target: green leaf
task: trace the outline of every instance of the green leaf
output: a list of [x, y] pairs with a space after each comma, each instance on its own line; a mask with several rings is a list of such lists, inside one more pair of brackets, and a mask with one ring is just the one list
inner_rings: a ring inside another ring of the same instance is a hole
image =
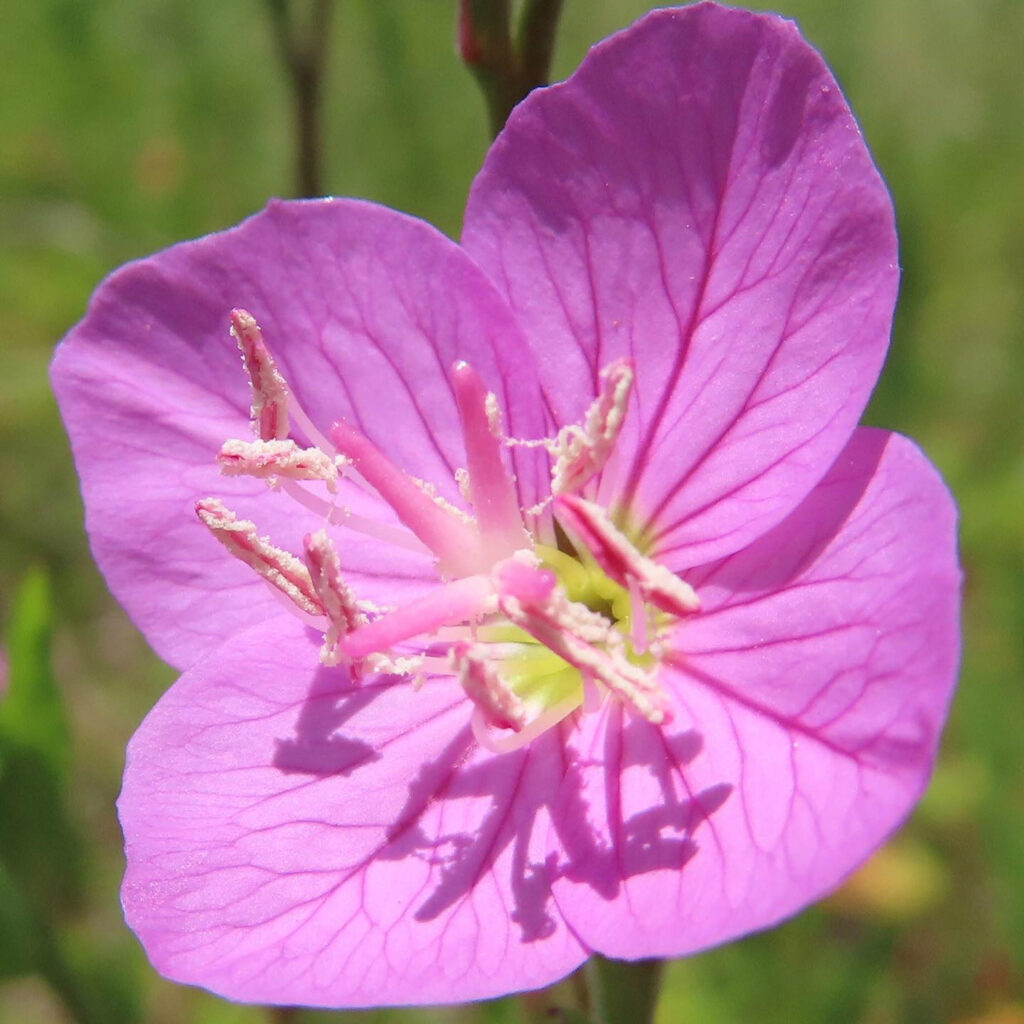
[[70, 746], [65, 709], [49, 663], [52, 623], [49, 586], [46, 576], [39, 570], [28, 573], [16, 595], [7, 627], [8, 687], [0, 702], [0, 857], [0, 862], [32, 912], [41, 920], [52, 921], [64, 916], [79, 903], [84, 883], [83, 846], [69, 814], [65, 791], [70, 765]]
[[52, 613], [48, 578], [42, 570], [37, 569], [29, 572], [21, 584], [11, 609], [6, 634], [8, 669], [8, 688], [0, 702], [0, 737], [22, 749], [34, 751], [60, 779], [67, 776], [70, 765], [70, 748], [68, 724], [62, 698], [51, 668]]

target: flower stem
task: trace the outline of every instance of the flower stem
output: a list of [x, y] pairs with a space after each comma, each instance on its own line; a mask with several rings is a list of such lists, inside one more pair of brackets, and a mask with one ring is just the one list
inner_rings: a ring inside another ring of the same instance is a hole
[[499, 134], [514, 106], [534, 88], [547, 84], [559, 18], [564, 0], [523, 0], [516, 31], [512, 33], [512, 5], [510, 0], [460, 0], [458, 31], [458, 47], [461, 58], [477, 79], [484, 94], [492, 135]]
[[563, 0], [524, 0], [518, 31], [518, 48], [520, 56], [522, 80], [527, 87], [525, 92], [548, 82], [559, 18], [563, 7]]
[[296, 186], [298, 195], [307, 197], [323, 195], [322, 174], [322, 103], [330, 20], [334, 5], [333, 0], [310, 0], [306, 19], [299, 19], [292, 0], [266, 0], [280, 57], [290, 79], [295, 117], [296, 145]]
[[590, 997], [591, 1011], [594, 1024], [652, 1024], [657, 1003], [663, 971], [663, 961], [654, 959], [630, 962], [610, 959], [595, 954], [583, 968]]

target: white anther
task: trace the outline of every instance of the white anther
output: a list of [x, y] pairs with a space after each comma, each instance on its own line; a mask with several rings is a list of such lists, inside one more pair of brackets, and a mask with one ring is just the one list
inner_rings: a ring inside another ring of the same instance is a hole
[[350, 587], [342, 579], [339, 556], [326, 531], [322, 529], [306, 537], [304, 542], [306, 563], [314, 590], [328, 619], [328, 626], [320, 656], [321, 662], [326, 665], [336, 665], [344, 658], [338, 648], [341, 639], [358, 626], [366, 622], [366, 618]]
[[600, 372], [601, 390], [584, 415], [582, 423], [563, 427], [556, 437], [552, 451], [556, 458], [552, 471], [552, 494], [576, 492], [602, 469], [610, 456], [621, 429], [634, 377], [632, 366], [627, 360], [621, 359], [610, 364]]
[[246, 441], [231, 439], [223, 443], [216, 459], [222, 473], [229, 476], [246, 475], [265, 479], [280, 477], [296, 480], [323, 480], [331, 493], [336, 492], [340, 456], [333, 459], [318, 448], [302, 448], [293, 440], [285, 439]]
[[605, 510], [596, 504], [576, 496], [562, 495], [556, 501], [557, 511], [570, 534], [591, 552], [603, 570], [615, 581], [628, 589], [634, 581], [642, 596], [660, 609], [676, 616], [682, 616], [700, 610], [700, 601], [692, 587], [665, 567], [641, 554], [624, 533], [615, 526]]
[[253, 315], [241, 308], [231, 312], [231, 333], [238, 343], [249, 378], [252, 393], [251, 414], [254, 432], [262, 440], [284, 439], [289, 433], [288, 410], [289, 390], [283, 377], [278, 370], [263, 340], [261, 331]]
[[458, 642], [451, 649], [451, 663], [464, 690], [480, 711], [487, 723], [495, 727], [520, 731], [527, 722], [526, 707], [495, 667], [486, 644], [478, 643]]
[[[512, 447], [543, 448], [553, 456], [552, 475], [552, 495], [578, 491], [605, 466], [617, 440], [624, 420], [634, 378], [632, 366], [628, 359], [618, 359], [600, 371], [600, 392], [588, 408], [580, 423], [563, 426], [554, 438], [527, 440], [505, 437], [504, 442]], [[528, 511], [528, 515], [538, 513], [547, 505], [546, 501]]]
[[259, 536], [254, 523], [240, 519], [217, 499], [207, 498], [196, 502], [197, 515], [229, 552], [242, 561], [289, 598], [302, 611], [311, 615], [324, 615], [324, 609], [317, 595], [308, 571], [298, 558], [272, 545], [267, 538]]

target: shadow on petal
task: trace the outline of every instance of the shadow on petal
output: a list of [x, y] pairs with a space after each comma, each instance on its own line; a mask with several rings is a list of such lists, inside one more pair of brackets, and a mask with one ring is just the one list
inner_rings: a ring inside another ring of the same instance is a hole
[[792, 55], [782, 71], [779, 84], [771, 99], [764, 120], [761, 154], [767, 167], [776, 168], [789, 158], [796, 144], [807, 131], [806, 121], [809, 116], [823, 119], [823, 111], [815, 112], [811, 90], [820, 91], [820, 64], [815, 54], [802, 52]]
[[337, 731], [380, 693], [380, 687], [358, 685], [344, 668], [321, 668], [316, 673], [308, 695], [300, 710], [293, 737], [277, 740], [272, 764], [284, 772], [323, 776], [339, 774], [346, 775], [365, 764], [378, 759], [380, 755], [373, 747], [362, 740], [344, 736]]
[[[498, 756], [479, 748], [468, 724], [456, 730], [442, 749], [421, 764], [371, 860], [397, 862], [412, 859], [429, 866], [428, 881], [410, 904], [411, 919], [424, 924], [471, 907], [477, 887], [492, 886], [502, 892], [523, 944], [544, 940], [559, 930], [561, 916], [554, 906], [550, 886], [561, 876], [590, 887], [601, 899], [614, 899], [629, 876], [662, 870], [681, 870], [698, 849], [694, 833], [728, 798], [732, 787], [723, 784], [690, 794], [683, 777], [684, 767], [700, 753], [704, 742], [696, 731], [668, 735], [644, 721], [625, 717], [616, 709], [607, 715], [603, 757], [586, 762], [571, 759], [566, 743], [580, 723], [569, 720], [522, 750]], [[376, 773], [390, 755], [387, 742], [372, 747], [359, 737], [359, 714], [383, 691], [398, 683], [356, 685], [340, 670], [320, 670], [299, 715], [295, 737], [278, 741], [273, 763], [285, 772], [350, 776], [357, 785], [363, 772]], [[585, 782], [593, 784], [595, 770], [604, 775], [607, 808], [615, 806], [612, 794], [623, 771], [649, 779], [648, 800], [612, 826], [593, 822]]]
[[[623, 882], [635, 876], [663, 870], [681, 871], [698, 850], [696, 832], [727, 801], [733, 786], [719, 783], [694, 794], [686, 783], [685, 768], [703, 749], [703, 738], [694, 730], [668, 735], [640, 718], [623, 722], [622, 712], [616, 708], [609, 714], [605, 725], [602, 760], [579, 760], [570, 767], [563, 784], [558, 807], [557, 828], [569, 858], [559, 868], [558, 876], [574, 883], [584, 883], [605, 900], [617, 899]], [[627, 772], [647, 777], [642, 796], [625, 801], [622, 782]]]

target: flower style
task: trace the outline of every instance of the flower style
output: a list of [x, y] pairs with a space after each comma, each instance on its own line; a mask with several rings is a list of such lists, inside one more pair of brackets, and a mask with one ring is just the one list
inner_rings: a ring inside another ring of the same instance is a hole
[[413, 218], [354, 200], [278, 203], [239, 226], [127, 266], [107, 280], [54, 359], [53, 380], [78, 463], [93, 551], [115, 594], [161, 655], [184, 671], [132, 738], [119, 807], [126, 840], [125, 915], [160, 972], [240, 1000], [334, 1006], [467, 1000], [543, 985], [568, 973], [592, 951], [623, 958], [678, 956], [777, 922], [833, 888], [900, 823], [926, 783], [952, 688], [958, 654], [955, 508], [934, 469], [906, 438], [856, 426], [885, 355], [898, 276], [891, 202], [835, 83], [818, 56], [785, 20], [701, 4], [654, 13], [594, 49], [567, 83], [535, 92], [515, 110], [472, 187], [460, 246]]

